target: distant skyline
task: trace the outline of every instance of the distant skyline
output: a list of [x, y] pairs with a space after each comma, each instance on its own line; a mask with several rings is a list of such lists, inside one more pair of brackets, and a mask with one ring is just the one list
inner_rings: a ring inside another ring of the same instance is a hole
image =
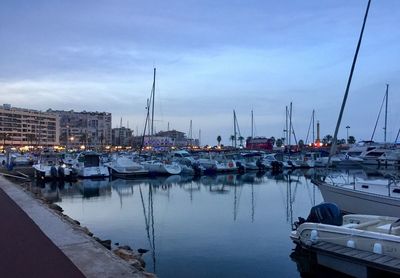
[[[52, 109], [111, 112], [113, 116], [113, 127], [117, 127], [123, 117], [123, 125], [142, 132], [146, 111], [146, 99], [150, 96], [153, 74], [153, 67], [157, 67], [155, 126], [157, 130], [177, 129], [188, 134], [191, 119], [195, 138], [201, 128], [201, 143], [215, 145], [217, 136], [221, 135], [223, 144], [230, 145], [229, 137], [233, 132], [233, 110], [235, 108], [242, 136], [247, 137], [251, 132], [251, 110], [254, 110], [255, 136], [282, 137], [285, 121], [285, 106], [293, 102], [293, 122], [297, 139], [305, 140], [313, 108], [321, 125], [321, 136], [333, 134], [367, 2], [367, 0], [251, 1], [121, 1], [41, 1], [5, 1], [0, 2], [0, 103], [9, 103], [13, 106], [42, 110]], [[400, 0], [377, 1], [373, 0], [346, 108], [338, 138], [346, 138], [346, 126], [350, 126], [349, 133], [359, 140], [370, 139], [386, 87], [389, 83], [388, 140], [393, 142], [400, 127], [400, 114], [396, 108], [400, 103], [399, 63], [400, 59], [400, 33], [396, 30], [400, 23]], [[383, 113], [374, 140], [383, 141]]]

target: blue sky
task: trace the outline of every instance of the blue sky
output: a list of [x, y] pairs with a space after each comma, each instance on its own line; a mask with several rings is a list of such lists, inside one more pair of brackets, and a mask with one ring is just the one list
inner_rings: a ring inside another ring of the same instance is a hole
[[[333, 134], [367, 2], [363, 0], [224, 1], [64, 1], [33, 1], [0, 1], [0, 87], [1, 103], [10, 103], [14, 106], [45, 110], [49, 108], [113, 112], [113, 126], [118, 126], [122, 116], [124, 125], [140, 131], [143, 127], [146, 102], [151, 90], [153, 66], [157, 67], [156, 106], [156, 130], [167, 130], [168, 121], [171, 127], [188, 133], [190, 120], [193, 120], [193, 134], [197, 135], [200, 128], [203, 144], [215, 144], [217, 135], [221, 135], [225, 144], [230, 144], [229, 140], [233, 127], [232, 109], [236, 110], [242, 136], [250, 135], [250, 112], [254, 110], [256, 135], [282, 137], [285, 118], [285, 106], [293, 101], [293, 123], [298, 139], [305, 139], [313, 108], [321, 125], [321, 135]], [[373, 1], [339, 137], [346, 137], [346, 125], [350, 126], [350, 133], [358, 139], [370, 139], [386, 84], [390, 83], [388, 140], [394, 140], [400, 125], [399, 113], [395, 108], [399, 106], [400, 46], [400, 1], [396, 0]], [[375, 139], [383, 140], [383, 121], [380, 121]]]

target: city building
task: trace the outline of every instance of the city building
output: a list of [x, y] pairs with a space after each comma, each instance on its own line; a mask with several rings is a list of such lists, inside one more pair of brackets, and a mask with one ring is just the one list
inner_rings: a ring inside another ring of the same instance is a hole
[[13, 107], [9, 104], [5, 104], [0, 107], [0, 141], [2, 146], [16, 146], [20, 147], [25, 146], [54, 146], [59, 144], [59, 120], [58, 116], [51, 113], [30, 109], [19, 108]]
[[247, 149], [258, 150], [267, 150], [271, 151], [273, 148], [273, 141], [271, 138], [261, 137], [253, 137], [255, 138], [249, 137], [246, 141], [246, 147]]
[[113, 128], [112, 131], [112, 145], [115, 146], [129, 147], [132, 146], [133, 141], [133, 131], [129, 128], [124, 127], [120, 127], [118, 128]]
[[60, 120], [60, 131], [59, 139], [60, 145], [66, 146], [68, 148], [77, 148], [84, 145], [87, 148], [100, 148], [104, 146], [111, 145], [112, 141], [112, 132], [111, 125], [112, 117], [111, 113], [105, 112], [86, 112], [88, 111], [76, 112], [73, 110], [68, 111], [60, 110], [53, 110], [49, 109], [47, 112], [58, 116]]
[[152, 136], [145, 136], [143, 139], [142, 136], [135, 136], [132, 141], [132, 145], [136, 148], [141, 146], [142, 142], [144, 147], [149, 146], [156, 147], [176, 147], [181, 148], [179, 147], [199, 146], [199, 139], [188, 139], [184, 133], [176, 130], [172, 130], [170, 131], [161, 131]]

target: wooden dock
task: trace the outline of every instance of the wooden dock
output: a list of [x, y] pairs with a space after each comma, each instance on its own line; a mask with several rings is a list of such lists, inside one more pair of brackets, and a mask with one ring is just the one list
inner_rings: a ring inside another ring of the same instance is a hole
[[324, 242], [320, 242], [313, 245], [308, 249], [316, 254], [317, 263], [324, 266], [346, 274], [357, 277], [371, 277], [378, 272], [384, 272], [391, 276], [400, 276], [400, 259], [389, 256], [366, 251], [359, 250], [331, 243]]

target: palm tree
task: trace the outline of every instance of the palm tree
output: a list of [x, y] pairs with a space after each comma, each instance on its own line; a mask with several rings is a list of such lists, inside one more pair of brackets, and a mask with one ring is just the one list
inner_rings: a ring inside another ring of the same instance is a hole
[[219, 134], [217, 137], [218, 146], [220, 146], [221, 140], [222, 142], [222, 138]]
[[34, 140], [35, 142], [36, 138], [35, 134], [30, 133], [32, 134], [27, 134], [26, 136], [28, 143], [28, 144], [32, 145], [33, 143]]
[[349, 136], [348, 141], [349, 144], [355, 144], [356, 140], [354, 136]]
[[276, 146], [280, 148], [283, 144], [283, 140], [280, 138], [279, 137], [276, 141]]
[[232, 148], [234, 145], [235, 137], [236, 136], [232, 135], [231, 134], [230, 139], [232, 143]]
[[304, 148], [304, 142], [301, 138], [298, 143], [299, 148], [302, 149]]
[[86, 145], [87, 139], [87, 134], [86, 133], [82, 133], [80, 137], [80, 143], [83, 143], [81, 144]]
[[240, 136], [239, 135], [238, 139], [241, 147], [243, 147], [243, 143], [244, 137]]
[[10, 140], [11, 138], [9, 134], [5, 133], [1, 133], [0, 136], [0, 140], [3, 140], [3, 147], [5, 147], [5, 142], [6, 140]]
[[270, 139], [272, 146], [274, 146], [276, 142], [276, 140], [274, 136], [273, 135]]

